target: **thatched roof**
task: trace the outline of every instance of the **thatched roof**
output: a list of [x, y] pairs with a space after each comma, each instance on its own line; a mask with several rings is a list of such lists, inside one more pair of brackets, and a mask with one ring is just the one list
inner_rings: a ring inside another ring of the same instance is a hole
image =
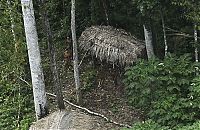
[[121, 29], [116, 29], [110, 26], [92, 26], [83, 31], [82, 34], [79, 39], [79, 44], [82, 49], [89, 52], [97, 57], [101, 60], [106, 60], [109, 62], [115, 63], [119, 63], [122, 65], [126, 64], [130, 64], [134, 62], [139, 58], [137, 57], [141, 57], [142, 53], [145, 48], [144, 42], [143, 41], [138, 39], [130, 34]]

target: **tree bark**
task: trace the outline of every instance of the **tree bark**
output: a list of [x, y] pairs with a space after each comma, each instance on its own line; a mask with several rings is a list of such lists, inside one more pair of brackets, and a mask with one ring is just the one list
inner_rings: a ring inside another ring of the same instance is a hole
[[76, 35], [75, 20], [75, 0], [71, 0], [71, 5], [72, 3], [71, 10], [71, 30], [72, 34], [73, 46], [73, 55], [74, 71], [74, 75], [76, 90], [76, 95], [77, 103], [80, 103], [81, 98], [80, 87], [79, 71], [78, 62], [78, 58], [77, 43]]
[[152, 41], [152, 34], [151, 29], [147, 29], [146, 25], [145, 24], [143, 25], [144, 31], [145, 40], [147, 55], [148, 59], [150, 59], [154, 57], [155, 56], [154, 53]]
[[[146, 50], [148, 59], [150, 59], [154, 57], [155, 57], [153, 48], [152, 37], [152, 32], [150, 28], [147, 28], [147, 25], [144, 23], [143, 25], [144, 33], [146, 48]], [[143, 16], [144, 16], [144, 7], [142, 6], [140, 6], [140, 11]]]
[[162, 10], [160, 11], [162, 24], [163, 34], [164, 41], [165, 49], [165, 57], [167, 55], [168, 49], [167, 41], [166, 36], [165, 24], [163, 15]]
[[28, 52], [29, 60], [30, 67], [32, 80], [33, 90], [34, 100], [36, 116], [37, 120], [47, 115], [48, 113], [47, 105], [47, 101], [46, 97], [44, 79], [43, 72], [41, 64], [41, 60], [39, 47], [38, 42], [38, 37], [36, 29], [36, 25], [35, 21], [33, 5], [32, 0], [21, 0], [21, 1], [23, 16], [25, 30], [26, 38]]

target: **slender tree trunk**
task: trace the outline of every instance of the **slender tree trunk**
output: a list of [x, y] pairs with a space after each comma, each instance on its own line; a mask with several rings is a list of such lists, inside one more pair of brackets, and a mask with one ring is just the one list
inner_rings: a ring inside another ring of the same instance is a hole
[[163, 15], [162, 10], [160, 11], [162, 23], [163, 35], [165, 48], [165, 57], [167, 55], [168, 49], [167, 41], [166, 36], [165, 24]]
[[49, 20], [47, 14], [47, 12], [45, 6], [46, 1], [45, 0], [41, 0], [41, 4], [43, 9], [41, 9], [45, 27], [44, 27], [45, 29], [47, 40], [48, 45], [49, 49], [50, 62], [51, 66], [52, 73], [53, 77], [53, 81], [55, 90], [57, 97], [56, 96], [57, 100], [58, 107], [60, 110], [65, 109], [64, 101], [63, 100], [62, 87], [60, 81], [57, 67], [56, 56], [55, 48], [52, 37], [52, 32], [50, 27]]
[[194, 34], [195, 48], [195, 62], [199, 62], [198, 57], [198, 50], [196, 46], [197, 46], [198, 38], [197, 29], [197, 25], [195, 23], [194, 28]]
[[[14, 25], [15, 27], [14, 23], [14, 19], [13, 18], [11, 5], [10, 0], [7, 0], [7, 3], [9, 11], [10, 18], [11, 24], [11, 31], [13, 36], [13, 40], [15, 43], [15, 47], [16, 45], [16, 35], [14, 29]], [[15, 48], [17, 48], [16, 46]], [[17, 51], [17, 50], [16, 49], [16, 51]]]
[[[198, 55], [198, 50], [197, 46], [198, 40], [197, 25], [195, 23], [194, 25], [194, 36], [195, 50], [195, 62], [198, 63], [199, 62]], [[199, 71], [198, 73], [199, 69], [200, 68], [196, 68], [196, 75], [199, 75]]]
[[146, 25], [145, 24], [143, 25], [144, 31], [145, 40], [147, 55], [148, 59], [153, 58], [155, 56], [154, 53], [152, 41], [152, 33], [150, 29], [147, 29]]
[[73, 56], [74, 70], [74, 74], [76, 89], [76, 93], [77, 103], [80, 103], [81, 98], [80, 87], [79, 71], [78, 64], [78, 58], [77, 43], [76, 35], [75, 20], [75, 0], [71, 0], [72, 5], [71, 8], [71, 30], [72, 34], [73, 46]]
[[106, 22], [108, 26], [109, 24], [109, 20], [107, 8], [104, 0], [102, 0], [102, 2], [105, 14], [106, 18]]
[[90, 3], [90, 14], [91, 12], [90, 16], [90, 20], [92, 25], [96, 24], [95, 16], [96, 18], [95, 13], [95, 1], [97, 0], [91, 0]]
[[[150, 59], [154, 57], [155, 57], [153, 48], [152, 37], [152, 32], [150, 28], [147, 28], [147, 25], [144, 23], [143, 25], [144, 33], [146, 48], [146, 50], [148, 59]], [[144, 10], [143, 6], [140, 6], [140, 11], [143, 16], [144, 14]]]
[[29, 61], [31, 73], [33, 89], [34, 100], [36, 116], [37, 120], [47, 115], [48, 111], [47, 106], [47, 102], [45, 90], [44, 78], [41, 64], [40, 49], [39, 51], [38, 38], [36, 28], [33, 5], [32, 0], [21, 0], [23, 16], [25, 30], [27, 46], [28, 51]]

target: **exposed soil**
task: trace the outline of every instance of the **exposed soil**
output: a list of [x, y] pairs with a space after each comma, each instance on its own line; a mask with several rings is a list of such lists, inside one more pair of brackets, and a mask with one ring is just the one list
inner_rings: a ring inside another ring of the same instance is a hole
[[[118, 82], [116, 85], [114, 78], [115, 77], [117, 77], [116, 68], [115, 70], [110, 67], [106, 66], [102, 66], [98, 65], [97, 70], [95, 81], [93, 85], [89, 90], [85, 91], [82, 92], [82, 103], [79, 105], [93, 111], [102, 114], [116, 122], [131, 125], [135, 122], [137, 121], [141, 121], [143, 119], [142, 112], [130, 106], [129, 105], [126, 98], [124, 85], [121, 82], [121, 80], [118, 76]], [[67, 75], [66, 77], [62, 79], [64, 83], [63, 91], [64, 93], [64, 98], [76, 104], [75, 101], [75, 88], [72, 68], [68, 69], [67, 68], [65, 75]], [[103, 119], [99, 117], [91, 115], [90, 114], [91, 118], [100, 126], [97, 129], [101, 130], [120, 129], [120, 127], [114, 124], [107, 122]], [[55, 104], [54, 99], [50, 98], [51, 110], [54, 111], [55, 109]], [[73, 110], [79, 112], [80, 112], [80, 110], [70, 106], [66, 104], [68, 110]], [[88, 68], [86, 67], [80, 71], [84, 72], [83, 71]]]

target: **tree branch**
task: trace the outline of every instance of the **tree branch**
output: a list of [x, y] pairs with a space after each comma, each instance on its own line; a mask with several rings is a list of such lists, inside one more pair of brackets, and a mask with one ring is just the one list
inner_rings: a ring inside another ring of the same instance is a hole
[[[168, 27], [164, 27], [169, 31], [174, 32], [173, 34], [166, 34], [169, 36], [180, 36], [184, 37], [193, 38], [194, 36], [186, 33], [184, 32], [179, 31]], [[200, 39], [200, 37], [196, 37], [199, 39]]]
[[194, 37], [188, 34], [178, 33], [173, 33], [171, 34], [166, 34], [169, 36], [179, 36], [192, 38]]
[[31, 86], [31, 84], [27, 82], [27, 81], [20, 77], [17, 78], [19, 79], [25, 83], [29, 86]]
[[[72, 103], [69, 101], [65, 99], [64, 100], [65, 102], [74, 107], [82, 110], [92, 115], [98, 116], [104, 119], [109, 122], [119, 126], [124, 127], [131, 128], [131, 126], [129, 125], [116, 122], [103, 115], [92, 111], [88, 109], [77, 105]], [[48, 95], [54, 97], [55, 97], [57, 96], [51, 93], [45, 93]]]

